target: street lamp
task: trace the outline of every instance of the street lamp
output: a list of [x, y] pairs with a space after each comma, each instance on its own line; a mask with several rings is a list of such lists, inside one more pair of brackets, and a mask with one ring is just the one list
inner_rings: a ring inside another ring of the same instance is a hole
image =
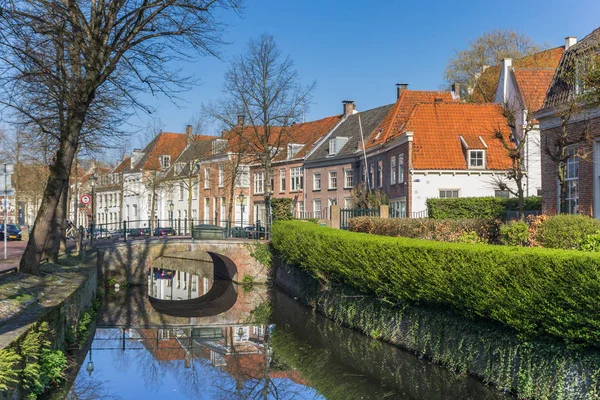
[[88, 373], [91, 378], [92, 373], [94, 369], [94, 365], [92, 359], [92, 350], [90, 347], [90, 355], [89, 360], [86, 366], [86, 370]]
[[241, 218], [240, 227], [244, 228], [243, 227], [243, 222], [244, 204], [245, 197], [242, 190], [238, 196], [238, 197], [240, 204], [240, 208], [241, 208], [240, 212]]
[[174, 204], [172, 200], [169, 201], [170, 219], [170, 227], [173, 227], [174, 223], [173, 225], [174, 208]]
[[237, 333], [239, 337], [239, 341], [241, 341], [244, 334], [244, 329], [241, 327], [240, 326]]
[[96, 174], [95, 173], [90, 177], [90, 181], [92, 192], [91, 197], [92, 195], [92, 215], [90, 227], [90, 244], [94, 243], [93, 242], [94, 233], [95, 221], [95, 196], [94, 191], [97, 178]]

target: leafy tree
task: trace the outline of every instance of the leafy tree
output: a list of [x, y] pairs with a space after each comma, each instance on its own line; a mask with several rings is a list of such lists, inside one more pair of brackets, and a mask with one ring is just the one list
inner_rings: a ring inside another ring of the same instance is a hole
[[[490, 92], [483, 81], [479, 79], [486, 67], [497, 64], [504, 58], [521, 58], [540, 51], [544, 48], [536, 44], [528, 37], [511, 29], [496, 29], [485, 33], [474, 41], [464, 50], [456, 51], [447, 63], [444, 74], [444, 78], [447, 84], [460, 83], [461, 98], [470, 102], [476, 92], [487, 102], [493, 101], [493, 95], [490, 99]], [[495, 87], [493, 91], [495, 95]]]

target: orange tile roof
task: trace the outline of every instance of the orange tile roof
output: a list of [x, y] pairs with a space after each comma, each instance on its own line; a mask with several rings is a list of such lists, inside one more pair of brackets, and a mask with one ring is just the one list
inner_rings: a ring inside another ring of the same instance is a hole
[[172, 164], [179, 155], [180, 155], [187, 145], [187, 134], [163, 132], [156, 137], [146, 148], [144, 151], [144, 156], [139, 165], [142, 170], [160, 170], [159, 156], [164, 155], [170, 155]]
[[531, 113], [541, 109], [547, 92], [555, 74], [555, 69], [551, 68], [529, 68], [527, 69], [515, 69], [514, 72], [521, 94], [525, 103], [525, 106]]
[[[488, 68], [483, 72], [478, 80], [475, 88], [473, 88], [473, 101], [478, 103], [493, 102], [495, 98], [501, 72], [502, 64], [501, 63]], [[514, 60], [513, 65], [514, 69], [533, 68], [538, 68], [545, 69], [550, 68], [554, 70], [557, 68], [565, 48], [561, 46], [530, 55], [526, 57]]]
[[382, 144], [397, 137], [400, 130], [410, 115], [416, 105], [420, 103], [429, 103], [434, 102], [436, 98], [446, 102], [454, 101], [451, 92], [424, 91], [404, 90], [392, 108], [374, 131], [370, 133], [364, 147], [368, 149], [377, 145]]
[[482, 141], [482, 137], [478, 136], [466, 136], [460, 135], [460, 136], [464, 141], [469, 149], [485, 149], [486, 145], [485, 141]]
[[511, 163], [510, 159], [499, 141], [493, 137], [498, 128], [506, 135], [510, 135], [510, 129], [502, 112], [502, 106], [498, 104], [446, 103], [417, 104], [402, 132], [413, 132], [413, 147], [412, 168], [419, 170], [439, 169], [444, 170], [467, 170], [467, 160], [459, 136], [463, 137], [467, 143], [480, 143], [479, 135], [484, 140], [488, 147], [486, 151], [486, 170], [505, 170], [509, 168]]
[[131, 157], [126, 157], [113, 171], [113, 173], [121, 173], [127, 171], [129, 168], [130, 170], [131, 161]]

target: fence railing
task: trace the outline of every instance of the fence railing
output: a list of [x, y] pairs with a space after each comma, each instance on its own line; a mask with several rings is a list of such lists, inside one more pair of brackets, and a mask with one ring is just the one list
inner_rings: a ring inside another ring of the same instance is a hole
[[389, 213], [389, 217], [392, 218], [428, 218], [428, 211], [427, 209], [422, 211], [416, 212], [407, 213], [406, 211], [403, 211], [395, 209], [390, 208]]
[[121, 239], [125, 241], [129, 238], [143, 238], [158, 237], [181, 236], [192, 236], [193, 229], [199, 225], [210, 225], [222, 228], [222, 232], [223, 238], [240, 238], [266, 240], [270, 235], [270, 229], [259, 223], [242, 227], [236, 225], [227, 220], [208, 220], [181, 218], [176, 219], [156, 219], [153, 221], [148, 219], [140, 220], [126, 220], [119, 222], [115, 222], [91, 224], [84, 232], [85, 237], [92, 241], [106, 239]]
[[372, 217], [380, 217], [380, 208], [374, 209], [340, 209], [340, 229], [348, 229], [348, 225], [349, 219], [357, 217], [365, 216]]

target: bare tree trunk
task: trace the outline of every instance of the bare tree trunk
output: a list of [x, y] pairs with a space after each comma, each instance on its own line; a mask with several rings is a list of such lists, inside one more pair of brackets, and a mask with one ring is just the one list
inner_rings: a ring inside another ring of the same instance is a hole
[[37, 275], [39, 274], [39, 265], [43, 252], [51, 225], [54, 218], [54, 214], [58, 206], [63, 187], [68, 184], [71, 167], [76, 151], [77, 145], [77, 139], [83, 124], [84, 111], [79, 117], [75, 117], [70, 123], [67, 130], [62, 136], [56, 156], [56, 161], [50, 168], [50, 173], [39, 210], [38, 211], [32, 232], [30, 234], [28, 242], [20, 263], [20, 271]]
[[51, 232], [49, 246], [49, 251], [48, 255], [51, 262], [57, 262], [59, 257], [60, 249], [62, 244], [66, 252], [65, 219], [66, 215], [68, 196], [68, 183], [63, 186], [61, 195], [54, 217], [51, 227]]

